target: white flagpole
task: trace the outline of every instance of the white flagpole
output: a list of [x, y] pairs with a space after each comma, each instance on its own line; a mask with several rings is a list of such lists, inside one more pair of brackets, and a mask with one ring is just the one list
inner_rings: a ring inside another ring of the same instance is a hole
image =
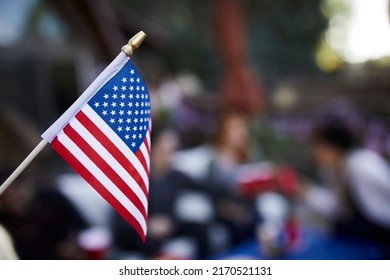
[[[43, 149], [48, 143], [44, 138], [33, 150], [23, 161], [16, 169], [7, 179], [0, 187], [0, 195], [8, 188], [32, 161]], [[139, 47], [145, 39], [146, 35], [142, 30], [130, 39], [126, 45], [122, 47], [122, 51], [129, 56], [133, 53], [133, 51]]]

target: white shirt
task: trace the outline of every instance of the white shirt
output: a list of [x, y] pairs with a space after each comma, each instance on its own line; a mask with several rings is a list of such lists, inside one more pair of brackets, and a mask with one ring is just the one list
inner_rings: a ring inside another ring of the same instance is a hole
[[390, 168], [387, 162], [378, 154], [372, 151], [365, 149], [361, 149], [350, 153], [346, 159], [346, 178], [348, 181], [352, 194], [356, 200], [360, 209], [368, 218], [377, 223], [390, 229]]
[[[347, 181], [348, 187], [360, 211], [370, 220], [382, 226], [390, 229], [390, 168], [385, 159], [375, 152], [365, 149], [359, 149], [352, 152], [346, 157], [343, 178]], [[321, 170], [330, 182], [329, 188], [319, 187], [312, 187], [305, 195], [306, 200], [311, 208], [316, 211], [329, 218], [333, 218], [342, 215], [346, 209], [345, 201], [342, 196], [343, 191], [338, 188], [343, 188], [343, 183], [337, 180], [335, 174], [334, 170], [325, 168]]]

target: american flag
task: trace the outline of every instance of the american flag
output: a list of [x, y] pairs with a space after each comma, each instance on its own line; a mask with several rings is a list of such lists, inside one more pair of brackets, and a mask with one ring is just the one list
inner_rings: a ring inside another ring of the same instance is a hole
[[67, 112], [42, 135], [63, 158], [117, 211], [133, 226], [144, 241], [146, 237], [147, 227], [148, 195], [150, 159], [151, 112], [150, 97], [144, 81], [135, 67], [125, 54], [121, 53], [106, 69], [83, 94]]

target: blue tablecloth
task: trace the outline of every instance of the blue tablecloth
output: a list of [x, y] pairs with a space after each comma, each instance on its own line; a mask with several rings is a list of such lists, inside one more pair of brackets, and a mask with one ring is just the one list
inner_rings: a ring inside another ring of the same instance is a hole
[[[317, 260], [363, 260], [378, 259], [382, 257], [385, 249], [379, 244], [372, 242], [338, 236], [334, 236], [320, 230], [311, 228], [305, 228], [304, 231], [302, 245], [278, 258], [279, 259], [302, 260], [308, 260], [312, 259]], [[229, 259], [242, 258], [265, 259], [270, 259], [262, 255], [260, 247], [256, 240], [252, 239], [242, 243], [223, 253], [213, 257], [213, 259]]]

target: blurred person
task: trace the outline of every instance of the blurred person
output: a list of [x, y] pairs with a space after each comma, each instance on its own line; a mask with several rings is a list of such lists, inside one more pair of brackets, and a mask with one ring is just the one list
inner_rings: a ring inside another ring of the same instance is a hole
[[0, 223], [8, 230], [14, 241], [16, 251], [21, 259], [78, 259], [83, 258], [83, 253], [77, 244], [76, 239], [77, 233], [87, 226], [85, 222], [69, 201], [53, 188], [45, 188], [41, 185], [37, 185], [32, 178], [27, 175], [21, 175], [0, 197]]
[[172, 163], [173, 155], [177, 148], [179, 143], [178, 134], [170, 127], [154, 125], [152, 137], [150, 185], [149, 189], [148, 232], [145, 245], [140, 239], [134, 229], [122, 218], [116, 213], [114, 213], [113, 227], [114, 237], [114, 241], [120, 250], [126, 250], [132, 252], [144, 254], [149, 258], [153, 258], [164, 257], [162, 252], [165, 245], [174, 239], [181, 237], [188, 237], [195, 242], [197, 252], [195, 258], [204, 258], [207, 254], [207, 244], [206, 229], [204, 224], [185, 221], [179, 217], [180, 215], [176, 206], [181, 195], [188, 191], [199, 190], [198, 185], [192, 180], [178, 171], [172, 169]]
[[224, 187], [229, 188], [233, 187], [235, 183], [235, 175], [236, 167], [248, 161], [249, 134], [247, 126], [247, 121], [244, 116], [237, 114], [229, 114], [222, 117], [214, 137], [213, 142], [214, 158], [210, 166], [209, 175], [209, 179], [213, 181], [217, 184]]
[[230, 235], [230, 243], [235, 244], [240, 242], [247, 238], [253, 236], [254, 226], [256, 220], [254, 207], [252, 202], [242, 197], [239, 192], [237, 182], [241, 165], [248, 162], [250, 141], [247, 120], [244, 115], [233, 113], [223, 115], [221, 119], [213, 140], [213, 158], [209, 164], [208, 175], [208, 183], [211, 189], [210, 190], [214, 197], [217, 220], [226, 226]]
[[12, 240], [7, 231], [0, 225], [0, 260], [16, 260], [19, 258], [18, 257], [15, 251]]
[[[335, 218], [336, 233], [344, 235], [357, 237], [381, 242], [390, 245], [390, 169], [388, 164], [381, 155], [376, 152], [360, 147], [356, 137], [348, 127], [342, 121], [332, 120], [317, 127], [313, 130], [311, 138], [311, 150], [315, 159], [324, 170], [330, 186], [329, 198], [326, 209], [328, 216]], [[310, 190], [305, 196], [314, 204], [319, 203], [315, 196], [310, 196]]]

